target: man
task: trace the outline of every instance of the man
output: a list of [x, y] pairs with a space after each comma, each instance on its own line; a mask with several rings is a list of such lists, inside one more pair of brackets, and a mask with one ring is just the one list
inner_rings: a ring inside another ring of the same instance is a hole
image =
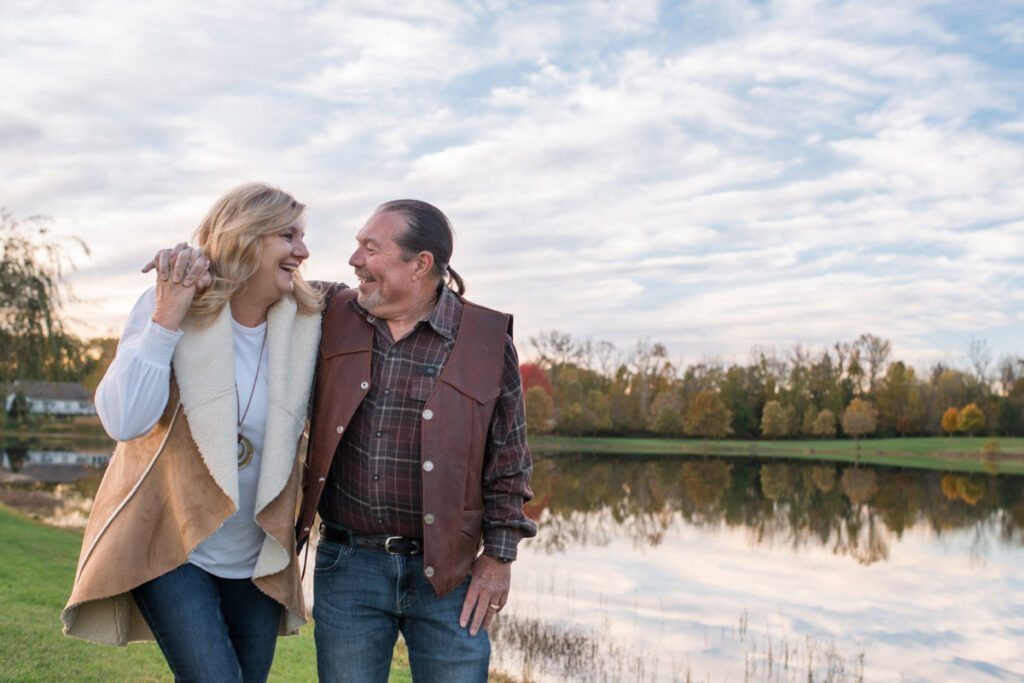
[[[523, 514], [523, 503], [529, 499], [530, 454], [526, 443], [524, 403], [509, 316], [463, 301], [463, 281], [449, 266], [453, 235], [445, 214], [424, 201], [400, 200], [379, 206], [357, 235], [358, 246], [349, 260], [360, 283], [356, 290], [338, 286], [329, 291], [318, 361], [304, 495], [297, 529], [300, 547], [307, 539], [317, 510], [322, 520], [314, 580], [314, 614], [319, 676], [322, 681], [386, 681], [398, 632], [403, 632], [414, 678], [430, 681], [486, 681], [490, 649], [485, 629], [507, 600], [518, 541], [536, 534], [536, 526]], [[458, 291], [446, 286], [447, 275]]]

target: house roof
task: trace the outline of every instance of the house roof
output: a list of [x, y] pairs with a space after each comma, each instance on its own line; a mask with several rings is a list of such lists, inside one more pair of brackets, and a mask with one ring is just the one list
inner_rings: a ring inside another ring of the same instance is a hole
[[0, 383], [0, 395], [7, 396], [13, 393], [21, 393], [28, 398], [51, 400], [90, 400], [89, 395], [81, 384], [77, 382], [58, 382], [35, 380], [19, 380], [8, 383]]

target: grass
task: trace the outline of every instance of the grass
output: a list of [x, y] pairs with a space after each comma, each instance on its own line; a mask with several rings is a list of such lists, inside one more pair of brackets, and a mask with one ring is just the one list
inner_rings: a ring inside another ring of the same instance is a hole
[[[700, 455], [806, 459], [849, 462], [858, 460], [858, 445], [851, 439], [766, 441], [675, 439], [608, 437], [542, 437], [530, 436], [531, 449], [539, 453], [579, 452], [627, 455]], [[991, 437], [908, 437], [883, 439], [864, 439], [860, 441], [859, 462], [872, 464], [972, 472], [990, 471], [995, 467], [1000, 473], [1024, 474], [1024, 437], [1005, 437], [996, 439], [999, 444], [998, 452], [987, 456], [983, 455], [983, 447]]]
[[[3, 557], [0, 567], [0, 641], [4, 653], [0, 657], [0, 681], [45, 681], [66, 680], [79, 682], [121, 680], [146, 681], [172, 681], [172, 675], [155, 643], [134, 643], [125, 648], [110, 648], [63, 636], [59, 614], [70, 592], [82, 538], [82, 533], [48, 527], [0, 504], [0, 546]], [[315, 649], [311, 626], [307, 625], [298, 636], [279, 639], [270, 681], [316, 681]], [[398, 647], [389, 680], [404, 683], [411, 680], [407, 662], [401, 660], [403, 648]]]

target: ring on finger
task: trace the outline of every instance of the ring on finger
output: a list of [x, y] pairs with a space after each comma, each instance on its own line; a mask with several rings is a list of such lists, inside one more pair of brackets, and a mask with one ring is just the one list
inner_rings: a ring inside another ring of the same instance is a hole
[[497, 612], [501, 610], [502, 606], [499, 604], [489, 604], [489, 607], [492, 611]]
[[188, 275], [190, 271], [190, 266], [186, 266], [184, 269], [183, 273], [186, 275]]

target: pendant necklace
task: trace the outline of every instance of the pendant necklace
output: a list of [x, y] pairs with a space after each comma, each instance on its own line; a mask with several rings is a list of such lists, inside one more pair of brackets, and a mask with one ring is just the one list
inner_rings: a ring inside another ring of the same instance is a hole
[[[256, 385], [259, 379], [259, 371], [261, 367], [263, 352], [265, 347], [267, 336], [267, 330], [265, 328], [260, 350], [258, 363], [253, 384], [245, 410], [238, 419], [238, 444], [237, 453], [238, 469], [240, 470], [247, 466], [252, 460], [254, 453], [254, 449], [250, 440], [241, 433], [242, 424], [247, 414], [252, 402]], [[240, 398], [238, 392], [237, 379], [235, 383], [237, 406], [240, 412]]]

